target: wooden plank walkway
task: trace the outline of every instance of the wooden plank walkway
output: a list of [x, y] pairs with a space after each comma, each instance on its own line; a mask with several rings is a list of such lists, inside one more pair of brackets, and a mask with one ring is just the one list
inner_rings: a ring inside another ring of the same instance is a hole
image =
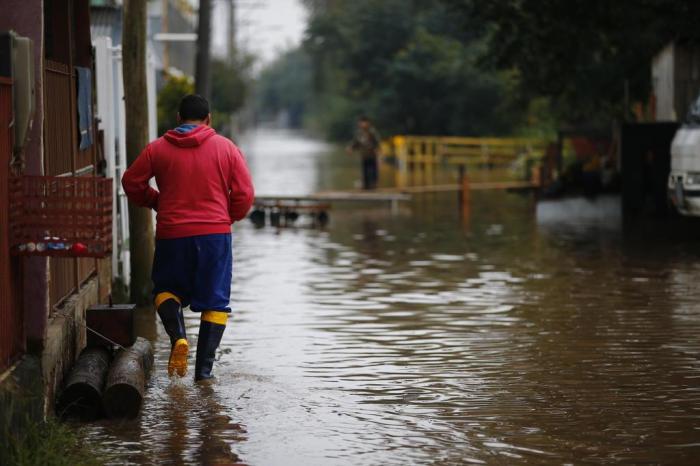
[[375, 202], [388, 203], [393, 212], [398, 211], [398, 206], [400, 201], [407, 201], [411, 199], [411, 195], [399, 192], [380, 192], [376, 190], [350, 190], [346, 191], [325, 191], [304, 195], [258, 195], [255, 199], [255, 207], [261, 209], [274, 209], [300, 211], [327, 211], [333, 203], [344, 202]]
[[[327, 203], [338, 202], [388, 202], [393, 203], [410, 200], [413, 194], [460, 191], [462, 187], [460, 183], [447, 184], [399, 187], [384, 187], [371, 190], [354, 189], [350, 190], [324, 191], [301, 195], [257, 195], [255, 202], [259, 204], [284, 203], [323, 202]], [[476, 182], [467, 184], [470, 191], [496, 190], [528, 190], [540, 188], [537, 184], [529, 181], [500, 181], [498, 182]]]
[[[525, 190], [536, 189], [540, 188], [537, 184], [529, 181], [501, 181], [497, 182], [470, 182], [468, 185], [470, 191], [497, 190]], [[462, 185], [458, 183], [452, 184], [429, 185], [419, 186], [397, 187], [383, 188], [379, 188], [375, 191], [386, 193], [398, 193], [413, 194], [458, 191], [462, 190]]]
[[255, 201], [256, 203], [285, 202], [393, 202], [410, 200], [411, 195], [399, 192], [384, 192], [377, 190], [348, 190], [346, 191], [325, 191], [303, 195], [257, 195]]

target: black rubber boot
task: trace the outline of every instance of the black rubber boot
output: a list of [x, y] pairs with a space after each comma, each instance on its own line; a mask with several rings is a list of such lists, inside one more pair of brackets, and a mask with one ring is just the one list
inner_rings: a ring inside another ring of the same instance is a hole
[[215, 311], [207, 311], [202, 313], [202, 317], [200, 323], [199, 335], [197, 349], [195, 369], [195, 381], [210, 379], [212, 378], [212, 369], [215, 359], [216, 351], [221, 341], [226, 325], [227, 313]]
[[159, 295], [156, 299], [158, 313], [171, 343], [171, 351], [168, 366], [168, 375], [171, 376], [176, 373], [181, 377], [185, 376], [187, 372], [187, 361], [189, 349], [189, 345], [187, 341], [183, 315], [180, 304], [175, 298]]
[[180, 305], [175, 299], [170, 298], [162, 302], [158, 308], [157, 311], [166, 332], [170, 338], [172, 347], [178, 339], [186, 339], [186, 334], [183, 316]]

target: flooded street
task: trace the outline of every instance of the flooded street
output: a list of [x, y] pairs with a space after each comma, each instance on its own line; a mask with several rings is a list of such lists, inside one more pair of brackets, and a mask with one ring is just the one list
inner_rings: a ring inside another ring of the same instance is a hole
[[[224, 336], [214, 384], [194, 385], [190, 375], [182, 381], [167, 379], [168, 339], [153, 314], [139, 316], [140, 333], [153, 338], [157, 331], [156, 364], [141, 417], [134, 421], [96, 423], [85, 427], [85, 437], [104, 446], [118, 464], [374, 465], [525, 464], [698, 464], [700, 451], [700, 236], [661, 224], [623, 225], [615, 199], [599, 199], [599, 209], [582, 200], [536, 204], [529, 195], [474, 192], [469, 218], [461, 217], [455, 192], [417, 196], [394, 213], [384, 204], [335, 205], [326, 229], [311, 229], [303, 217], [296, 229], [255, 228], [246, 220], [234, 228], [234, 315]], [[259, 194], [295, 194], [354, 187], [359, 175], [359, 163], [334, 147], [290, 133], [261, 130], [239, 141], [247, 155]], [[197, 314], [186, 312], [189, 335], [196, 335], [199, 323]], [[385, 167], [381, 177], [392, 176]]]

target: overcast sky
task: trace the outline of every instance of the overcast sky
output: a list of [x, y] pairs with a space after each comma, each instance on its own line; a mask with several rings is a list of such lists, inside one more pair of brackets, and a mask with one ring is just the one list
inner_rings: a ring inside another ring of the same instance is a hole
[[[252, 53], [258, 57], [257, 69], [274, 59], [280, 52], [299, 44], [302, 38], [306, 23], [306, 11], [299, 0], [236, 0], [236, 22], [238, 27], [237, 36], [238, 46]], [[214, 25], [213, 50], [223, 46], [227, 16], [217, 13], [216, 4], [225, 0], [213, 0], [214, 7], [213, 18]]]

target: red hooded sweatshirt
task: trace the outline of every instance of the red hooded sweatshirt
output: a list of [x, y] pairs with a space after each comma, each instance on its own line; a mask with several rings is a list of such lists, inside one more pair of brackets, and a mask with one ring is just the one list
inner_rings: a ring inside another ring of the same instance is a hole
[[[157, 211], [156, 239], [164, 239], [222, 233], [230, 233], [232, 223], [246, 216], [254, 200], [254, 189], [244, 157], [234, 143], [222, 136], [216, 134], [214, 129], [205, 125], [201, 125], [186, 133], [170, 130], [162, 137], [150, 143], [126, 171], [122, 179], [122, 185], [130, 201], [140, 206], [151, 208]], [[149, 181], [154, 175], [159, 191], [149, 187]]]

